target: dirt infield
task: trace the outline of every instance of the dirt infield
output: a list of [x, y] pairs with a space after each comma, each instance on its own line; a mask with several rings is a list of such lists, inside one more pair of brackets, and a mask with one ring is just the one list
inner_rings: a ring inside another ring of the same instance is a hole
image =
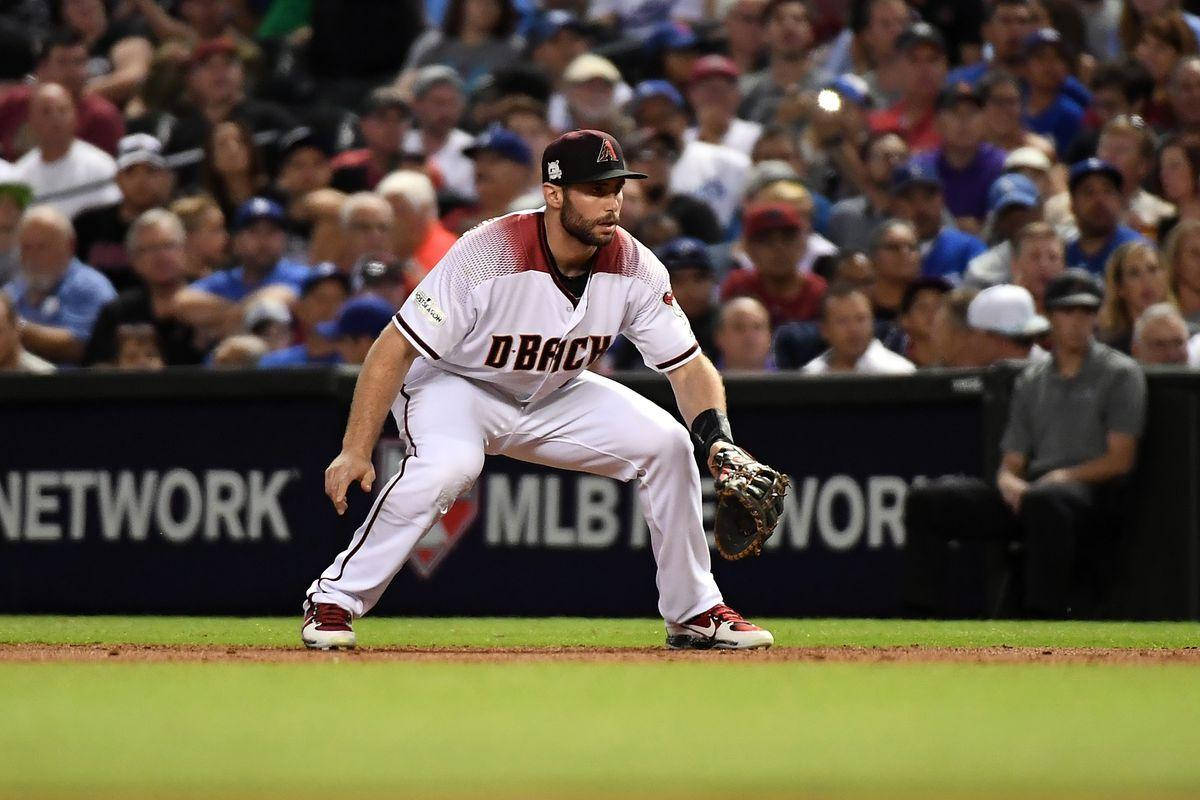
[[348, 651], [318, 652], [295, 648], [271, 648], [227, 646], [0, 644], [0, 662], [220, 662], [224, 663], [431, 662], [487, 663], [506, 662], [713, 662], [731, 663], [826, 662], [865, 663], [1034, 663], [1191, 664], [1200, 666], [1200, 646], [1180, 649], [1152, 648], [1022, 648], [1018, 647], [942, 648], [913, 645], [897, 647], [779, 647], [764, 651], [671, 651], [661, 648], [620, 649], [571, 647], [551, 648], [362, 648]]

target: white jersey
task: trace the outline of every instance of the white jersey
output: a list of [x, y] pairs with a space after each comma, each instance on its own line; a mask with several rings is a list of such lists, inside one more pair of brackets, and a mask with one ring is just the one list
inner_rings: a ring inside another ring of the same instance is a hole
[[574, 297], [564, 283], [546, 241], [543, 210], [516, 212], [481, 224], [462, 237], [411, 294], [393, 320], [397, 328], [432, 365], [473, 380], [487, 382], [523, 404], [540, 400], [569, 382], [601, 357], [618, 334], [623, 334], [640, 350], [647, 365], [658, 371], [667, 371], [694, 359], [701, 352], [685, 315], [673, 298], [666, 269], [648, 249], [619, 227], [612, 241], [595, 252], [583, 297]]

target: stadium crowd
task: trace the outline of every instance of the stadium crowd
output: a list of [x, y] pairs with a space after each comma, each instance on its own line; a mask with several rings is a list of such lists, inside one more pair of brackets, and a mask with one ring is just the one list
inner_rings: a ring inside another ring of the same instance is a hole
[[[0, 15], [0, 370], [42, 372], [81, 367], [149, 369], [194, 364], [277, 367], [362, 361], [371, 342], [408, 294], [465, 231], [488, 218], [541, 205], [540, 156], [547, 143], [564, 130], [595, 127], [617, 136], [631, 168], [650, 177], [625, 183], [621, 225], [658, 253], [705, 352], [724, 370], [902, 374], [932, 366], [980, 366], [1008, 358], [1046, 359], [1055, 346], [1055, 314], [1085, 310], [1099, 340], [1146, 363], [1200, 366], [1200, 19], [1179, 0], [301, 0], [13, 0]], [[618, 339], [601, 366], [608, 370], [645, 368], [637, 351]], [[1097, 301], [1048, 306], [1046, 298], [1091, 296]]]

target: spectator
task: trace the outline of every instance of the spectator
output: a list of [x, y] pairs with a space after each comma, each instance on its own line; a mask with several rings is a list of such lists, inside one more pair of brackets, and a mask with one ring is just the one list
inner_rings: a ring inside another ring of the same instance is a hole
[[1097, 147], [1097, 157], [1117, 168], [1122, 177], [1122, 199], [1126, 212], [1125, 221], [1127, 225], [1142, 235], [1154, 239], [1161, 223], [1175, 215], [1176, 209], [1169, 203], [1145, 190], [1142, 185], [1153, 171], [1156, 145], [1156, 138], [1153, 132], [1140, 117], [1118, 116], [1107, 123], [1102, 130]]
[[28, 185], [15, 176], [12, 166], [0, 161], [0, 286], [7, 282], [18, 270], [20, 261], [19, 247], [16, 235], [21, 216], [32, 200], [32, 191]]
[[28, 127], [28, 122], [32, 98], [37, 86], [57, 83], [70, 95], [76, 109], [76, 137], [112, 155], [116, 153], [118, 140], [124, 133], [125, 123], [120, 111], [108, 100], [98, 94], [86, 92], [88, 56], [81, 36], [73, 31], [63, 29], [49, 33], [42, 41], [38, 50], [35, 76], [37, 84], [8, 88], [0, 102], [0, 147], [6, 159], [15, 160], [36, 144]]
[[269, 179], [259, 149], [255, 146], [250, 129], [240, 121], [230, 120], [214, 124], [204, 146], [204, 159], [201, 172], [204, 190], [218, 202], [226, 218], [232, 218], [239, 207], [268, 188]]
[[795, 207], [784, 204], [771, 204], [752, 207], [747, 210], [744, 225], [745, 249], [754, 269], [734, 270], [723, 282], [720, 293], [722, 302], [738, 296], [754, 296], [769, 310], [773, 328], [787, 321], [801, 321], [816, 318], [826, 286], [824, 280], [811, 273], [802, 272], [798, 267], [805, 244], [803, 223]]
[[[1048, 201], [1053, 191], [1050, 173], [1053, 166], [1045, 151], [1034, 147], [1022, 147], [1007, 153], [1004, 164], [1004, 174], [1012, 173], [1024, 176], [1032, 182], [1041, 200]], [[1069, 193], [1061, 192], [1066, 207], [1065, 212], [1069, 217]]]
[[964, 282], [981, 288], [1011, 281], [1012, 270], [1013, 242], [1022, 227], [1039, 220], [1040, 210], [1038, 190], [1032, 181], [1020, 173], [1005, 174], [994, 182], [988, 192], [989, 215], [986, 227], [991, 231], [991, 238], [995, 243], [991, 248], [971, 259], [964, 277]]
[[808, 124], [800, 134], [800, 154], [805, 166], [804, 179], [813, 189], [833, 197], [846, 197], [865, 184], [865, 168], [862, 162], [861, 150], [872, 137], [868, 122], [873, 103], [866, 82], [852, 73], [837, 78], [816, 95], [816, 104]]
[[[1124, 50], [1131, 51], [1135, 49], [1141, 40], [1146, 26], [1151, 20], [1164, 13], [1178, 9], [1181, 4], [1178, 0], [1132, 0], [1123, 4], [1118, 31], [1118, 43]], [[1182, 15], [1186, 24], [1195, 31], [1195, 36], [1200, 39], [1200, 19], [1191, 13], [1185, 12]]]
[[1181, 58], [1197, 53], [1197, 37], [1177, 10], [1156, 15], [1143, 26], [1140, 39], [1131, 54], [1146, 70], [1153, 80], [1155, 86], [1153, 95], [1146, 104], [1144, 116], [1152, 125], [1167, 127], [1172, 122], [1167, 90], [1169, 80]]
[[738, 116], [760, 124], [774, 122], [793, 124], [800, 122], [804, 111], [805, 102], [801, 93], [805, 89], [811, 90], [818, 87], [819, 76], [813, 68], [810, 57], [814, 38], [808, 5], [804, 0], [769, 0], [763, 10], [762, 22], [768, 53], [768, 64], [765, 69], [745, 76], [742, 80], [742, 101]]
[[944, 479], [909, 491], [904, 520], [909, 536], [909, 599], [927, 610], [933, 603], [927, 588], [939, 569], [936, 552], [969, 529], [971, 538], [1001, 540], [1015, 538], [1023, 544], [1025, 613], [1053, 617], [1087, 615], [1101, 607], [1112, 584], [1112, 549], [1123, 500], [1118, 487], [1134, 466], [1137, 443], [1145, 420], [1146, 380], [1135, 362], [1097, 342], [1091, 336], [1103, 290], [1087, 272], [1071, 271], [1054, 280], [1047, 293], [1054, 358], [1027, 365], [1014, 390], [1007, 428], [1001, 442], [1002, 462], [994, 486], [973, 478]]
[[880, 104], [891, 98], [895, 88], [894, 78], [887, 73], [894, 60], [896, 40], [913, 20], [913, 11], [905, 0], [863, 0], [850, 4], [850, 25], [817, 53], [821, 63], [820, 80], [823, 85], [846, 73], [851, 73], [864, 79], [870, 88], [871, 97]]
[[1105, 269], [1105, 298], [1099, 313], [1099, 339], [1111, 347], [1126, 354], [1131, 352], [1134, 323], [1140, 318], [1145, 309], [1158, 303], [1171, 301], [1168, 275], [1161, 262], [1156, 248], [1148, 242], [1134, 241], [1120, 246], [1111, 256]]
[[741, 99], [739, 85], [740, 73], [735, 63], [726, 56], [714, 54], [699, 58], [692, 68], [687, 89], [688, 100], [695, 114], [696, 124], [684, 132], [683, 140], [685, 144], [697, 139], [701, 141], [725, 146], [750, 156], [762, 129], [762, 125], [736, 116]]
[[70, 220], [53, 206], [33, 206], [25, 212], [18, 227], [21, 263], [18, 275], [3, 288], [14, 300], [22, 345], [34, 354], [57, 364], [76, 364], [82, 358], [86, 343], [101, 307], [116, 295], [112, 285], [102, 274], [79, 261], [74, 255], [75, 236]]
[[218, 204], [209, 196], [200, 195], [177, 199], [169, 208], [182, 221], [185, 231], [185, 274], [188, 281], [195, 281], [228, 266], [228, 257], [229, 236], [225, 225], [225, 217]]
[[942, 143], [939, 148], [916, 157], [923, 170], [937, 174], [942, 185], [945, 205], [961, 228], [975, 232], [980, 231], [986, 211], [987, 190], [1003, 171], [1004, 151], [984, 141], [982, 101], [973, 89], [964, 84], [945, 88], [938, 98], [936, 124]]
[[398, 310], [415, 286], [412, 277], [417, 268], [397, 261], [384, 261], [377, 259], [366, 258], [361, 260], [355, 267], [353, 284], [359, 287], [358, 296], [369, 294], [379, 297]]
[[715, 215], [722, 231], [729, 230], [742, 206], [750, 163], [750, 159], [743, 153], [725, 146], [697, 140], [682, 145], [682, 135], [686, 125], [686, 117], [681, 107], [668, 106], [659, 126], [650, 129], [651, 134], [663, 142], [668, 151], [673, 150], [679, 154], [671, 169], [669, 183], [670, 194], [689, 197], [705, 203]]
[[444, 179], [446, 189], [463, 198], [474, 198], [474, 183], [473, 164], [462, 151], [472, 143], [472, 136], [457, 127], [465, 109], [465, 98], [462, 80], [452, 68], [439, 65], [425, 66], [417, 72], [413, 84], [412, 110], [419, 129], [408, 131], [403, 140], [403, 150], [423, 153]]
[[317, 325], [318, 334], [334, 342], [342, 363], [361, 365], [381, 332], [390, 324], [396, 308], [380, 298], [369, 295], [348, 300], [339, 310], [335, 319]]
[[[257, 363], [264, 368], [295, 367], [338, 363], [342, 361], [336, 342], [338, 336], [327, 327], [339, 314], [350, 294], [350, 281], [346, 273], [328, 263], [314, 268], [300, 286], [300, 295], [294, 306], [294, 315], [301, 341], [296, 345], [267, 353]], [[374, 297], [371, 302], [388, 304]], [[373, 339], [382, 329], [381, 325], [373, 335]], [[392, 308], [387, 317], [396, 312]]]
[[112, 181], [117, 169], [113, 158], [95, 146], [76, 138], [76, 114], [73, 101], [65, 89], [57, 84], [43, 84], [35, 89], [29, 107], [29, 128], [36, 146], [15, 163], [15, 176], [32, 188], [35, 202], [54, 206], [70, 219], [87, 209], [120, 201], [120, 191]]
[[[759, 205], [785, 203], [795, 208], [801, 222], [802, 254], [797, 265], [802, 272], [813, 272], [818, 261], [836, 255], [837, 247], [813, 230], [814, 201], [812, 196], [799, 181], [782, 180], [770, 183], [748, 198], [749, 205]], [[743, 266], [750, 266], [748, 262]]]
[[1162, 221], [1157, 232], [1156, 241], [1164, 242], [1171, 229], [1182, 220], [1200, 220], [1200, 147], [1186, 143], [1178, 137], [1171, 136], [1164, 141], [1158, 150], [1158, 177], [1164, 200], [1175, 206], [1176, 214], [1174, 218]]
[[433, 185], [426, 175], [412, 170], [401, 170], [388, 175], [378, 186], [378, 193], [391, 204], [396, 222], [392, 251], [399, 260], [411, 259], [419, 270], [418, 279], [434, 267], [458, 238], [443, 226], [437, 217], [437, 203]]
[[273, 298], [265, 298], [249, 306], [244, 317], [244, 329], [249, 333], [263, 340], [269, 351], [281, 350], [291, 346], [293, 338], [293, 318], [288, 306]]
[[1068, 79], [1072, 76], [1075, 59], [1070, 47], [1058, 31], [1052, 28], [1042, 28], [1026, 36], [1024, 44], [1025, 66], [1023, 76], [1028, 88], [1024, 111], [1026, 125], [1030, 130], [1053, 138], [1057, 152], [1065, 152], [1080, 130], [1084, 113], [1082, 106], [1070, 95]]
[[875, 228], [869, 246], [870, 261], [873, 268], [874, 280], [870, 287], [870, 295], [875, 320], [890, 321], [898, 319], [908, 287], [922, 275], [916, 229], [906, 220], [890, 219]]
[[798, 179], [806, 172], [807, 168], [801, 149], [798, 135], [792, 127], [776, 124], [765, 126], [751, 153], [751, 161], [755, 167], [768, 162], [780, 162], [792, 169], [788, 179]]
[[290, 218], [295, 219], [300, 208], [311, 193], [330, 187], [333, 175], [332, 157], [334, 148], [312, 128], [301, 126], [286, 133], [281, 139], [279, 145], [280, 161], [273, 187], [275, 193], [286, 200], [285, 204]]
[[126, 245], [133, 271], [139, 280], [137, 284], [127, 288], [100, 309], [83, 360], [86, 365], [118, 363], [121, 351], [119, 329], [128, 325], [147, 325], [151, 328], [158, 357], [167, 365], [189, 365], [202, 363], [205, 351], [199, 344], [196, 330], [176, 315], [175, 301], [186, 287], [185, 233], [182, 222], [166, 209], [151, 209], [142, 213], [129, 226]]
[[985, 59], [957, 68], [949, 73], [946, 82], [949, 86], [964, 84], [975, 86], [998, 70], [1015, 71], [1021, 68], [1023, 61], [1023, 44], [1026, 37], [1033, 32], [1033, 0], [994, 0], [987, 9], [985, 19], [980, 32], [988, 47]]
[[611, 61], [593, 53], [584, 53], [573, 60], [563, 74], [561, 92], [556, 92], [550, 99], [548, 114], [550, 125], [554, 130], [562, 132], [577, 128], [589, 128], [610, 131], [619, 138], [630, 133], [630, 127], [620, 110], [632, 97], [632, 89], [622, 81], [621, 73]]
[[848, 286], [835, 286], [829, 290], [821, 304], [821, 334], [829, 345], [828, 350], [805, 365], [800, 372], [809, 375], [817, 375], [835, 372], [851, 372], [861, 374], [894, 375], [905, 374], [915, 371], [915, 366], [905, 358], [890, 351], [873, 335], [871, 304], [867, 294], [860, 288]]
[[113, 366], [120, 370], [151, 371], [161, 370], [165, 365], [157, 335], [154, 326], [147, 323], [124, 323], [117, 326], [115, 330], [116, 357]]
[[442, 222], [455, 233], [460, 235], [481, 222], [514, 211], [540, 207], [544, 204], [540, 184], [535, 186], [531, 180], [533, 161], [529, 146], [514, 133], [498, 126], [492, 126], [478, 137], [464, 152], [475, 164], [475, 179], [478, 202], [472, 206], [459, 209], [446, 217]]
[[405, 72], [410, 74], [428, 65], [444, 65], [454, 69], [465, 83], [471, 84], [483, 77], [516, 62], [520, 55], [519, 40], [514, 37], [518, 20], [517, 12], [511, 0], [451, 0], [440, 28], [431, 28], [413, 43], [409, 51]]
[[543, 12], [533, 26], [528, 37], [528, 48], [529, 60], [545, 74], [557, 78], [561, 77], [572, 60], [590, 49], [585, 25], [573, 11], [553, 7]]
[[766, 37], [761, 18], [769, 0], [724, 0], [719, 6], [724, 6], [723, 29], [726, 35], [728, 54], [743, 75], [755, 72], [762, 68], [765, 58]]
[[153, 52], [148, 33], [140, 21], [127, 13], [122, 19], [111, 16], [103, 0], [64, 0], [58, 8], [63, 24], [80, 35], [89, 54], [88, 68], [90, 75], [86, 88], [87, 92], [100, 95], [119, 105], [125, 104], [135, 95], [148, 73]]
[[639, 40], [649, 36], [657, 27], [671, 22], [694, 23], [703, 20], [702, 5], [691, 1], [665, 3], [647, 3], [642, 0], [593, 0], [588, 4], [588, 18], [632, 40]]
[[1078, 227], [1078, 234], [1067, 241], [1066, 252], [1067, 266], [1085, 268], [1094, 275], [1102, 275], [1106, 263], [1115, 249], [1126, 242], [1143, 239], [1138, 233], [1120, 222], [1125, 208], [1122, 193], [1124, 180], [1119, 170], [1107, 162], [1094, 158], [1072, 165], [1069, 184], [1073, 214]]
[[1174, 129], [1177, 134], [1191, 141], [1200, 135], [1200, 56], [1187, 56], [1180, 60], [1175, 69], [1167, 93], [1171, 108], [1171, 115], [1174, 120]]
[[1155, 81], [1141, 64], [1132, 58], [1098, 64], [1092, 75], [1090, 83], [1092, 101], [1085, 118], [1089, 127], [1079, 134], [1068, 149], [1060, 155], [1062, 161], [1068, 164], [1077, 162], [1096, 155], [1096, 148], [1101, 128], [1111, 120], [1121, 115], [1145, 117], [1145, 111], [1155, 90]]
[[1175, 306], [1168, 302], [1160, 302], [1147, 307], [1137, 319], [1133, 329], [1132, 344], [1132, 355], [1143, 365], [1168, 365], [1187, 366], [1189, 362], [1189, 339], [1188, 326]]
[[903, 298], [898, 319], [898, 326], [903, 335], [902, 354], [918, 368], [939, 365], [938, 355], [933, 339], [934, 319], [942, 303], [944, 296], [952, 290], [951, 286], [944, 278], [918, 278], [909, 286]]
[[989, 143], [1007, 152], [1012, 152], [1022, 148], [1033, 148], [1042, 153], [1054, 152], [1054, 144], [1050, 139], [1030, 131], [1022, 114], [1022, 84], [1014, 74], [1002, 71], [993, 71], [980, 81], [977, 90], [982, 103], [985, 138]]
[[895, 216], [911, 222], [921, 242], [923, 274], [944, 277], [954, 282], [959, 281], [970, 260], [986, 249], [982, 241], [953, 227], [944, 203], [943, 187], [939, 177], [918, 162], [911, 161], [893, 172], [891, 207]]
[[720, 355], [717, 365], [724, 372], [758, 372], [775, 370], [771, 354], [771, 326], [768, 312], [759, 301], [752, 297], [736, 297], [721, 305], [714, 336], [715, 345]]
[[0, 373], [9, 372], [20, 372], [34, 374], [52, 374], [56, 369], [52, 363], [31, 353], [22, 346], [17, 311], [12, 297], [6, 291], [0, 291]]
[[932, 320], [931, 341], [935, 356], [935, 361], [938, 366], [950, 368], [976, 367], [980, 365], [982, 353], [975, 349], [968, 317], [970, 305], [980, 292], [975, 288], [959, 287], [945, 295]]
[[827, 237], [840, 249], [868, 250], [872, 232], [889, 216], [889, 189], [893, 172], [908, 159], [908, 149], [898, 134], [885, 132], [872, 135], [863, 149], [862, 160], [865, 164], [865, 178], [862, 195], [841, 200], [832, 207], [827, 228]]
[[1164, 248], [1164, 259], [1170, 279], [1170, 287], [1181, 313], [1192, 329], [1200, 329], [1200, 221], [1192, 220], [1185, 220], [1176, 227], [1168, 238]]
[[131, 287], [138, 280], [130, 272], [130, 258], [125, 248], [125, 240], [129, 227], [138, 216], [149, 209], [164, 206], [171, 197], [173, 177], [162, 156], [160, 142], [148, 134], [132, 134], [121, 139], [118, 148], [116, 183], [121, 195], [120, 202], [82, 212], [75, 220], [77, 257], [106, 275], [118, 291]]
[[716, 289], [715, 270], [707, 248], [704, 243], [692, 238], [680, 237], [667, 242], [657, 253], [668, 272], [675, 301], [687, 317], [690, 325], [703, 352], [711, 358], [715, 358], [718, 354], [715, 343], [718, 308], [714, 298]]
[[259, 337], [247, 334], [236, 334], [223, 340], [214, 348], [210, 361], [211, 365], [218, 368], [246, 368], [256, 366], [259, 362], [268, 352], [267, 344]]
[[547, 119], [547, 108], [544, 103], [523, 95], [515, 95], [502, 101], [500, 105], [499, 124], [518, 135], [531, 151], [533, 164], [531, 181], [539, 185], [538, 191], [540, 192], [540, 167], [542, 155], [545, 148], [555, 137]]
[[[636, 182], [642, 184], [631, 191], [644, 199], [641, 228], [648, 219], [663, 215], [669, 216], [680, 231], [659, 241], [660, 245], [680, 234], [697, 238], [709, 244], [715, 244], [724, 240], [725, 232], [711, 206], [704, 200], [684, 194], [675, 194], [671, 182], [678, 169], [680, 152], [678, 141], [669, 134], [643, 131], [627, 139], [623, 147], [630, 169], [648, 175], [647, 179]], [[746, 178], [744, 174], [725, 176], [737, 183], [739, 193]], [[622, 214], [623, 223], [632, 227], [634, 216], [627, 220]], [[693, 142], [703, 148], [714, 146]]]
[[1027, 290], [1019, 286], [1005, 284], [985, 288], [976, 295], [967, 308], [966, 321], [971, 333], [967, 350], [974, 358], [974, 366], [988, 366], [1002, 360], [1022, 360], [1045, 357], [1045, 352], [1035, 347], [1036, 340], [1048, 332], [1050, 326], [1046, 318], [1037, 313], [1033, 297]]
[[377, 192], [361, 192], [350, 196], [341, 206], [339, 217], [343, 243], [342, 257], [337, 266], [346, 275], [352, 274], [354, 265], [362, 258], [377, 258], [388, 260], [394, 256], [392, 249], [395, 238], [396, 219], [391, 204]]
[[1012, 276], [1013, 283], [1029, 291], [1039, 312], [1045, 309], [1044, 298], [1047, 285], [1065, 270], [1065, 251], [1063, 243], [1052, 227], [1042, 221], [1028, 224], [1019, 231], [1015, 240]]
[[[427, 151], [411, 130], [413, 112], [400, 93], [394, 87], [379, 87], [369, 92], [360, 109], [358, 127], [365, 147], [343, 151], [335, 156], [330, 165], [333, 171], [329, 184], [342, 191], [349, 193], [374, 190], [381, 179], [391, 171], [398, 168], [402, 152], [407, 148], [423, 155], [434, 151]], [[431, 90], [437, 95], [450, 95], [454, 93], [434, 86]], [[458, 114], [462, 112], [460, 95], [451, 101], [459, 103]], [[461, 167], [451, 156], [451, 163]], [[457, 119], [449, 123], [452, 129]], [[448, 139], [455, 136], [451, 133], [446, 134]]]
[[896, 49], [899, 55], [897, 62], [902, 88], [900, 100], [894, 105], [871, 115], [870, 126], [873, 131], [890, 131], [898, 133], [912, 151], [934, 150], [941, 142], [935, 123], [935, 109], [938, 93], [944, 84], [947, 72], [946, 44], [940, 32], [926, 22], [918, 22], [908, 28], [896, 41]]

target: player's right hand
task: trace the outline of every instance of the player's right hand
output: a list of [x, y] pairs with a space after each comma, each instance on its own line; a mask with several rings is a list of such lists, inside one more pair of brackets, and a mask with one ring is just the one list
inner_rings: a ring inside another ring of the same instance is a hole
[[342, 515], [347, 510], [346, 493], [351, 483], [358, 481], [363, 492], [369, 492], [375, 478], [375, 472], [370, 459], [354, 453], [342, 451], [331, 463], [325, 472], [325, 492], [334, 504], [337, 514]]

